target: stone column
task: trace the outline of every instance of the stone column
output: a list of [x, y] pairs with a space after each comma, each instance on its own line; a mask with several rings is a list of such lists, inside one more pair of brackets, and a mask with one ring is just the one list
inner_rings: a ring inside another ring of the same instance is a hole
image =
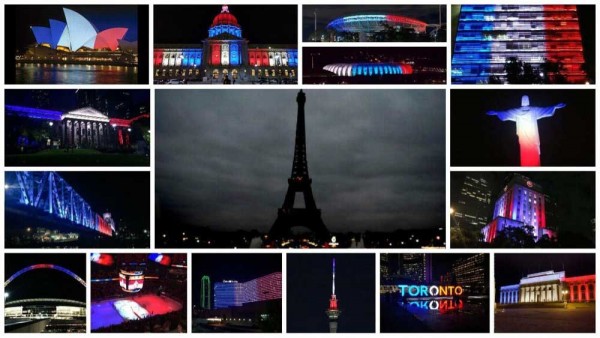
[[574, 292], [574, 285], [572, 284], [569, 285], [570, 289], [570, 301], [573, 302], [574, 302], [575, 297]]

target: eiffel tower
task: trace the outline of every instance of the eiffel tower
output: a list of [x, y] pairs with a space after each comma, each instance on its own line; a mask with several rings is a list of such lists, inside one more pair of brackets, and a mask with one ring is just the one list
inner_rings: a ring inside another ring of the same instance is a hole
[[[288, 180], [288, 188], [283, 205], [278, 211], [278, 216], [269, 233], [271, 239], [278, 240], [291, 235], [291, 229], [295, 227], [303, 227], [307, 228], [313, 232], [320, 241], [327, 241], [329, 238], [329, 232], [326, 227], [321, 218], [321, 210], [317, 208], [315, 200], [312, 193], [311, 185], [312, 181], [308, 173], [306, 146], [305, 121], [304, 106], [307, 99], [301, 89], [297, 96], [298, 110], [294, 155], [291, 176]], [[294, 208], [295, 196], [299, 191], [303, 194], [305, 204], [305, 208]]]

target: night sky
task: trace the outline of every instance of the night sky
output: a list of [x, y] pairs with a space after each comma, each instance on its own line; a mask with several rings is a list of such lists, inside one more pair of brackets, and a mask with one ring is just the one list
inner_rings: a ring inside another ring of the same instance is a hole
[[570, 254], [572, 253], [550, 254], [546, 253], [544, 254], [495, 254], [495, 268], [494, 272], [497, 295], [500, 286], [518, 284], [521, 278], [529, 274], [552, 270], [557, 272], [561, 271], [565, 271], [566, 277], [571, 277], [595, 274], [595, 259], [594, 254]]
[[[348, 15], [369, 14], [389, 14], [405, 16], [429, 23], [439, 23], [439, 5], [302, 5], [303, 15], [303, 41], [309, 41], [310, 34], [314, 33], [314, 25], [315, 19], [314, 14], [315, 8], [317, 11], [317, 30], [324, 30], [328, 24], [335, 19]], [[442, 25], [446, 20], [446, 6], [441, 6], [442, 18]]]
[[[428, 65], [442, 68], [446, 68], [446, 49], [443, 47], [303, 47], [303, 53], [304, 57], [303, 70], [304, 74], [308, 74], [316, 70], [320, 71], [325, 65], [334, 63], [357, 62], [367, 62], [374, 57], [378, 58], [382, 62], [396, 62], [416, 58], [425, 58], [429, 60]], [[314, 53], [314, 64], [315, 70], [312, 69], [312, 57]]]
[[[49, 99], [50, 107], [44, 109], [53, 109], [61, 111], [69, 111], [77, 108], [77, 97], [76, 93], [79, 90], [62, 89], [51, 89], [47, 90], [43, 90], [49, 93]], [[5, 92], [5, 104], [10, 105], [19, 105], [31, 107], [35, 107], [35, 102], [33, 102], [32, 94], [33, 90], [23, 90], [7, 89]], [[131, 94], [134, 107], [141, 105], [150, 106], [150, 95], [149, 90], [142, 89], [125, 90]], [[94, 91], [98, 96], [102, 96], [114, 90], [94, 90], [78, 89], [81, 91]], [[111, 116], [112, 117], [119, 117], [117, 116]]]
[[99, 214], [109, 211], [115, 221], [117, 232], [122, 219], [132, 231], [140, 233], [145, 229], [149, 229], [150, 223], [150, 177], [148, 172], [59, 172], [58, 174], [70, 184], [89, 204], [94, 211]]
[[[291, 44], [296, 45], [298, 40], [297, 33], [297, 6], [293, 5], [230, 5], [229, 12], [236, 17], [242, 30], [242, 37], [248, 40], [250, 44]], [[201, 44], [204, 39], [208, 38], [208, 30], [215, 16], [221, 13], [222, 5], [155, 5], [154, 10], [154, 43], [159, 44]]]
[[[577, 233], [593, 239], [593, 234], [591, 220], [595, 218], [595, 172], [519, 172], [524, 176], [528, 177], [535, 183], [541, 185], [543, 192], [557, 203], [556, 217], [560, 224], [546, 224], [550, 227], [558, 228], [560, 241], [560, 231]], [[451, 205], [455, 205], [458, 194], [464, 181], [464, 176], [483, 177], [490, 181], [492, 196], [492, 201], [489, 212], [489, 217], [492, 217], [495, 202], [504, 186], [505, 179], [511, 172], [451, 172]]]
[[503, 111], [521, 106], [521, 98], [524, 94], [529, 96], [531, 106], [546, 107], [565, 102], [566, 107], [556, 110], [554, 116], [538, 120], [538, 127], [541, 145], [541, 165], [564, 166], [593, 166], [595, 162], [595, 101], [594, 90], [451, 90], [451, 166], [520, 166], [518, 138], [516, 134], [516, 123], [511, 121], [502, 121], [496, 116], [489, 116], [485, 113], [490, 110]]
[[[445, 188], [444, 165], [444, 92], [439, 90], [308, 90], [306, 107], [307, 146], [309, 173], [313, 179], [312, 190], [318, 207], [322, 209], [322, 218], [330, 231], [392, 231], [398, 229], [430, 229], [444, 224], [444, 196]], [[160, 90], [156, 92], [157, 158], [156, 180], [157, 222], [158, 228], [178, 225], [207, 226], [214, 230], [233, 231], [238, 229], [268, 231], [274, 222], [287, 190], [292, 164], [297, 112], [296, 90], [278, 90]]]
[[287, 254], [287, 332], [329, 332], [329, 324], [325, 311], [328, 307], [332, 288], [332, 259], [336, 258], [336, 295], [338, 299], [338, 306], [341, 312], [338, 322], [338, 332], [366, 333], [375, 331], [375, 258], [373, 254]]
[[8, 32], [14, 32], [15, 36], [15, 40], [18, 48], [23, 48], [36, 42], [35, 38], [29, 26], [38, 26], [49, 27], [49, 19], [65, 22], [65, 18], [63, 8], [67, 8], [75, 11], [83, 16], [94, 25], [98, 32], [110, 28], [122, 27], [129, 28], [123, 40], [132, 42], [138, 40], [138, 7], [127, 5], [62, 5], [58, 6], [48, 5], [18, 5], [14, 6], [6, 5], [7, 15], [13, 15], [18, 19], [16, 23]]
[[[20, 276], [11, 282], [4, 291], [9, 293], [8, 301], [15, 300], [33, 298], [54, 298], [75, 300], [85, 302], [86, 300], [86, 292], [84, 287], [77, 281], [68, 275], [60, 271], [49, 269], [37, 269], [28, 272]], [[20, 270], [35, 264], [55, 264], [65, 268], [71, 271], [86, 281], [86, 259], [85, 254], [5, 254], [5, 278], [6, 280], [15, 273]]]
[[215, 282], [220, 282], [224, 280], [236, 280], [243, 283], [253, 279], [267, 275], [271, 273], [282, 271], [282, 258], [280, 254], [194, 254], [192, 258], [192, 290], [193, 304], [199, 306], [201, 294], [201, 278], [205, 275], [209, 276], [213, 287]]

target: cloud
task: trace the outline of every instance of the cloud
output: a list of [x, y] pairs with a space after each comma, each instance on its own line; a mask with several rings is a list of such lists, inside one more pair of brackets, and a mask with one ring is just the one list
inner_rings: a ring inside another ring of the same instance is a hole
[[[441, 90], [307, 90], [306, 123], [308, 163], [314, 196], [330, 231], [358, 231], [373, 230], [390, 231], [401, 228], [430, 228], [444, 225], [445, 177], [444, 171], [445, 93]], [[162, 207], [174, 212], [191, 224], [223, 230], [252, 229], [267, 231], [274, 222], [278, 208], [283, 202], [291, 172], [296, 122], [296, 90], [269, 89], [265, 90], [158, 90], [156, 94], [156, 189]]]

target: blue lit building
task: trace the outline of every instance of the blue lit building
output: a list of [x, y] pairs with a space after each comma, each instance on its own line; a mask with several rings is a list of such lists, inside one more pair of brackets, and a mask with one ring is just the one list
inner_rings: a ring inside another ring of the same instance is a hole
[[[531, 66], [534, 74], [548, 78], [543, 81], [550, 83], [564, 82], [584, 84], [588, 78], [583, 68], [584, 60], [577, 6], [573, 5], [461, 5], [452, 61], [452, 84], [472, 84], [489, 83], [491, 79], [501, 83], [507, 82], [507, 72], [504, 68], [516, 59]], [[557, 70], [543, 68], [547, 62], [560, 64]]]
[[263, 78], [278, 78], [297, 79], [298, 54], [296, 45], [252, 45], [242, 36], [242, 29], [236, 17], [229, 12], [228, 6], [224, 5], [221, 12], [214, 19], [208, 31], [208, 37], [198, 44], [174, 45], [176, 44], [154, 45], [154, 79], [190, 79], [194, 80], [211, 79], [222, 81], [226, 75], [229, 79], [256, 80]]

